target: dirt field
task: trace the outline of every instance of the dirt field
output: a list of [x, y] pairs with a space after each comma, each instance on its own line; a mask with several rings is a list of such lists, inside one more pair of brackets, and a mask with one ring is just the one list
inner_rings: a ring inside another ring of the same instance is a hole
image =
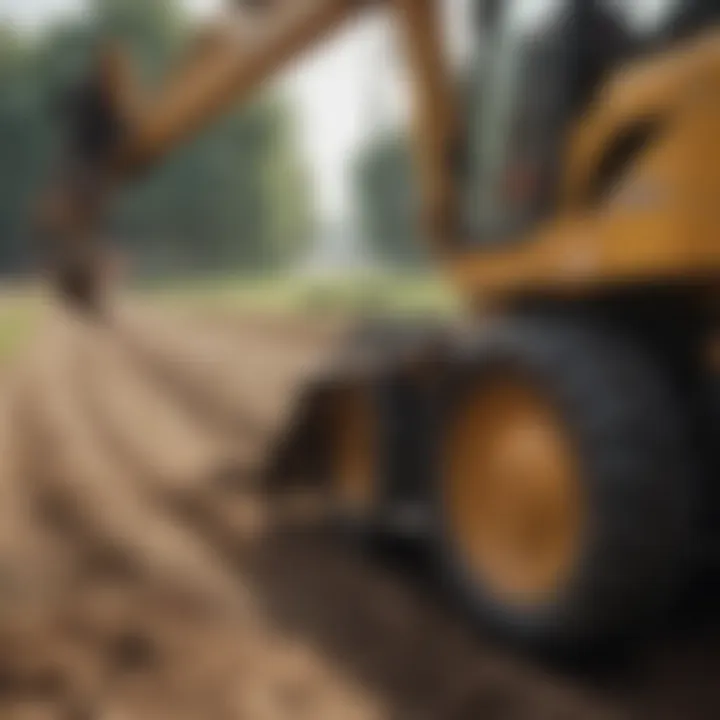
[[587, 718], [663, 718], [689, 720], [720, 717], [720, 636], [710, 618], [681, 633], [675, 628], [633, 666], [600, 673], [558, 673], [509, 655], [475, 635], [442, 597], [428, 589], [424, 570], [409, 570], [388, 558], [362, 556], [280, 501], [270, 502], [257, 487], [258, 468], [293, 410], [306, 379], [324, 365], [341, 331], [298, 322], [182, 316], [124, 305], [108, 324], [94, 324], [52, 309], [31, 349], [6, 372], [0, 418], [0, 718], [90, 720], [156, 719], [357, 720], [529, 720]]

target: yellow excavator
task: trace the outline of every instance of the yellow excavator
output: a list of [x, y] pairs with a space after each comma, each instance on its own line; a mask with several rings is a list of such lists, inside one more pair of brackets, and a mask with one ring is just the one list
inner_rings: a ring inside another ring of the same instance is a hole
[[[411, 530], [430, 540], [449, 586], [476, 620], [532, 648], [571, 648], [634, 635], [660, 615], [712, 544], [718, 426], [720, 221], [720, 4], [715, 0], [646, 2], [631, 0], [474, 0], [475, 73], [470, 83], [454, 79], [442, 30], [442, 0], [237, 0], [220, 23], [205, 28], [164, 86], [145, 96], [135, 88], [123, 52], [108, 46], [75, 102], [69, 153], [41, 204], [41, 229], [55, 253], [54, 268], [61, 291], [83, 309], [103, 310], [93, 242], [113, 194], [142, 172], [146, 172], [303, 51], [365, 11], [386, 7], [400, 27], [413, 80], [417, 161], [427, 234], [436, 261], [475, 314], [463, 327], [426, 333], [393, 329], [367, 337], [347, 369], [320, 387], [299, 436], [338, 511], [364, 530]], [[640, 23], [645, 6], [655, 8], [654, 22]]]

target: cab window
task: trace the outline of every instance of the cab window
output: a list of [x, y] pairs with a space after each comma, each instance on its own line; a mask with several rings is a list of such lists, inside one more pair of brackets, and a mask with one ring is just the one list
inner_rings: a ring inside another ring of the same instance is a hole
[[471, 179], [468, 188], [467, 206], [470, 232], [480, 243], [502, 242], [515, 234], [534, 216], [545, 201], [562, 135], [563, 119], [566, 115], [570, 43], [563, 26], [571, 0], [510, 0], [503, 5], [497, 26], [489, 37], [483, 56], [483, 72], [478, 74], [482, 95], [479, 108], [470, 124]]

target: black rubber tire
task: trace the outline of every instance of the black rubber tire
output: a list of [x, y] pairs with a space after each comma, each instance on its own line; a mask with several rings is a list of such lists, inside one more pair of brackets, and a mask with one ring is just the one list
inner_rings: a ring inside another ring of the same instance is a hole
[[[362, 389], [370, 402], [375, 419], [374, 440], [376, 454], [375, 501], [367, 512], [353, 516], [340, 512], [333, 513], [332, 524], [340, 534], [360, 545], [373, 545], [376, 540], [385, 541], [399, 535], [413, 534], [402, 521], [409, 507], [413, 515], [418, 508], [427, 509], [428, 463], [430, 452], [418, 452], [418, 445], [424, 446], [428, 436], [429, 423], [427, 416], [433, 409], [423, 390], [408, 372], [407, 357], [424, 356], [444, 338], [445, 332], [436, 322], [403, 320], [371, 320], [358, 328], [347, 349], [348, 355], [369, 355], [375, 358], [376, 366], [371, 373], [360, 378], [352, 376], [338, 382], [334, 392], [339, 393], [353, 389]], [[324, 473], [328, 493], [332, 496], [335, 472], [331, 459], [334, 427], [326, 421], [323, 426], [325, 468]], [[426, 527], [419, 531], [426, 535]]]
[[565, 420], [579, 454], [590, 519], [576, 567], [564, 587], [542, 606], [520, 609], [501, 603], [464, 567], [452, 543], [444, 502], [442, 469], [437, 466], [434, 492], [436, 545], [444, 574], [468, 611], [489, 630], [530, 650], [563, 655], [633, 638], [667, 610], [691, 565], [693, 502], [696, 476], [683, 407], [657, 362], [632, 343], [606, 328], [585, 327], [574, 321], [545, 317], [507, 320], [482, 331], [460, 353], [459, 367], [443, 393], [441, 419], [435, 431], [440, 444], [468, 384], [480, 382], [498, 368], [518, 370], [552, 400]]
[[[428, 453], [418, 452], [418, 444], [426, 437], [420, 433], [428, 427], [426, 414], [430, 406], [423, 394], [404, 378], [388, 375], [368, 384], [365, 388], [375, 416], [376, 477], [374, 501], [365, 513], [353, 516], [335, 512], [333, 524], [343, 536], [362, 546], [384, 545], [419, 534], [425, 536], [427, 532], [427, 521], [423, 525], [422, 516], [417, 524], [422, 528], [414, 533], [412, 523], [403, 522], [410, 510], [411, 516], [426, 508]], [[328, 484], [331, 494], [334, 479], [332, 469], [329, 474]]]
[[331, 503], [330, 523], [336, 535], [350, 545], [365, 548], [373, 544], [379, 522], [379, 513], [382, 506], [387, 460], [387, 446], [386, 415], [384, 411], [384, 392], [380, 383], [373, 379], [346, 385], [337, 392], [342, 393], [349, 391], [363, 393], [368, 404], [373, 423], [371, 432], [374, 449], [372, 482], [374, 486], [372, 503], [361, 511], [344, 508], [337, 500], [338, 471], [332, 459], [336, 449], [337, 438], [335, 434], [338, 428], [337, 423], [343, 421], [337, 418], [325, 428], [327, 441], [326, 452], [328, 461], [326, 465], [326, 490]]

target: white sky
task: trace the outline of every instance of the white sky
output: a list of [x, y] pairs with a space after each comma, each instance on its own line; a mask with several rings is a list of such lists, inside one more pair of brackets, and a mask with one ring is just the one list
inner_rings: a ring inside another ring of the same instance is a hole
[[[290, 69], [280, 81], [293, 99], [296, 110], [300, 143], [315, 184], [318, 208], [326, 223], [336, 223], [346, 219], [352, 207], [348, 169], [349, 163], [370, 133], [380, 125], [399, 121], [405, 114], [407, 105], [401, 68], [391, 28], [381, 14], [375, 14], [342, 32]], [[83, 0], [0, 0], [0, 20], [7, 19], [31, 30], [56, 18], [82, 11]], [[184, 0], [191, 9], [202, 14], [211, 12], [221, 4], [220, 0]], [[452, 0], [456, 7], [466, 4], [468, 0]]]

